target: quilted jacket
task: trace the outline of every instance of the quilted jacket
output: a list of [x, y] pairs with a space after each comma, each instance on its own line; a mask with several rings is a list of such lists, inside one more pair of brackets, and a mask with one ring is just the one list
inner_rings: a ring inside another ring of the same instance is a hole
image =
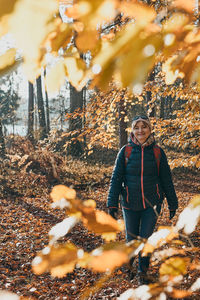
[[122, 195], [122, 202], [121, 204], [123, 208], [130, 209], [137, 211], [142, 210], [148, 207], [158, 205], [162, 203], [165, 197], [167, 200], [169, 209], [174, 210], [178, 208], [178, 202], [173, 183], [170, 168], [168, 164], [166, 156], [162, 148], [160, 148], [161, 154], [159, 168], [159, 173], [154, 154], [153, 147], [155, 144], [155, 140], [152, 144], [145, 146], [137, 145], [131, 139], [132, 150], [126, 166], [125, 163], [125, 146], [121, 148], [117, 156], [111, 179], [107, 202], [107, 207], [112, 208], [118, 208], [119, 204], [119, 196]]

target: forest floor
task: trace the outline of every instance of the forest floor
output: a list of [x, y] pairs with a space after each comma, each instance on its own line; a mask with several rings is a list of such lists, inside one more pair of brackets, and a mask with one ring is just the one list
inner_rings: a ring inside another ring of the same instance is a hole
[[[64, 170], [61, 177], [50, 180], [45, 172], [41, 173], [36, 172], [37, 167], [35, 155], [34, 165], [27, 161], [29, 154], [21, 154], [11, 153], [8, 162], [3, 162], [4, 172], [0, 175], [1, 183], [0, 206], [1, 220], [0, 227], [1, 231], [0, 240], [0, 289], [7, 290], [29, 299], [115, 299], [130, 287], [136, 288], [138, 284], [136, 277], [130, 282], [128, 275], [128, 266], [124, 265], [116, 270], [112, 276], [106, 280], [97, 291], [98, 280], [104, 275], [80, 268], [76, 269], [62, 278], [53, 278], [48, 273], [38, 276], [34, 274], [31, 268], [31, 264], [37, 252], [44, 248], [48, 243], [48, 233], [52, 226], [64, 219], [65, 215], [61, 210], [51, 208], [49, 194], [53, 186], [58, 183], [67, 184], [73, 184], [81, 199], [92, 199], [96, 201], [98, 209], [106, 211], [106, 198], [113, 165], [89, 164], [83, 161], [66, 160]], [[167, 206], [165, 202], [163, 211], [158, 221], [158, 225], [170, 225], [175, 224], [180, 213], [194, 196], [199, 193], [200, 174], [196, 171], [191, 171], [187, 169], [176, 169], [172, 172], [179, 202], [179, 209], [173, 220], [169, 222]], [[64, 239], [72, 241], [75, 245], [82, 248], [86, 251], [90, 251], [103, 244], [103, 239], [89, 232], [79, 223]], [[183, 290], [187, 289], [199, 276], [199, 271], [194, 269], [185, 275]], [[191, 234], [190, 239], [195, 247], [200, 247], [200, 231], [199, 227]], [[150, 274], [154, 279], [158, 278], [158, 267], [151, 265]], [[45, 161], [47, 170], [49, 166], [49, 157], [47, 153], [42, 156], [40, 152], [39, 159]], [[186, 299], [200, 299], [200, 294], [196, 294]], [[59, 166], [59, 156], [54, 155], [53, 160]], [[118, 240], [125, 240], [123, 233], [118, 236]], [[45, 168], [45, 164], [41, 164], [40, 169]], [[91, 295], [86, 296], [89, 290]], [[60, 172], [58, 167], [57, 174]]]

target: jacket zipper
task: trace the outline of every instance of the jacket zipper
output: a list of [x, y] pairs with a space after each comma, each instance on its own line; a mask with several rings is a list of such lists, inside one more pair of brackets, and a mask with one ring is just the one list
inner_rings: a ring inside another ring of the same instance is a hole
[[141, 147], [142, 152], [141, 163], [141, 186], [142, 198], [144, 210], [146, 208], [145, 201], [144, 193], [143, 178], [143, 173], [144, 169], [143, 171], [144, 165], [144, 149], [145, 148]]

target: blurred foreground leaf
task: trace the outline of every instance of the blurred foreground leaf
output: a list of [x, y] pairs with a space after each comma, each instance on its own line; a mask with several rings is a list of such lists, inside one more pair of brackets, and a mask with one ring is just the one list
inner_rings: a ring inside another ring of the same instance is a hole
[[195, 195], [197, 196], [194, 196], [187, 207], [180, 213], [176, 226], [177, 230], [179, 230], [183, 229], [186, 234], [191, 234], [195, 229], [200, 219], [200, 195]]
[[[83, 214], [82, 218], [84, 226], [89, 230], [95, 233], [96, 234], [102, 234], [105, 239], [108, 240], [114, 240], [116, 237], [116, 233], [123, 230], [124, 228], [124, 224], [122, 221], [121, 223], [112, 218], [110, 215], [102, 211], [97, 210], [93, 210], [89, 211], [84, 210], [82, 213]], [[114, 235], [110, 234], [114, 232]]]
[[51, 193], [50, 192], [50, 196], [54, 202], [58, 201], [64, 198], [67, 200], [71, 200], [76, 198], [76, 191], [73, 189], [67, 187], [63, 185], [56, 185], [58, 186], [54, 186]]
[[88, 260], [88, 267], [92, 269], [93, 271], [98, 272], [103, 272], [112, 271], [116, 268], [121, 266], [125, 263], [126, 263], [130, 260], [130, 256], [135, 256], [137, 252], [138, 248], [142, 243], [143, 242], [137, 240], [132, 242], [132, 243], [128, 245], [120, 242], [111, 243], [103, 245], [103, 246], [96, 249], [90, 253], [90, 256]]
[[72, 245], [74, 244], [67, 242], [69, 243], [67, 243], [63, 245], [57, 245], [49, 246], [45, 248], [40, 252], [38, 254], [34, 259], [32, 263], [32, 268], [34, 273], [38, 275], [39, 275], [45, 272], [49, 272], [53, 275], [51, 276], [63, 277], [66, 273], [71, 272], [72, 272], [77, 261], [78, 256], [77, 255], [78, 250], [75, 245]]
[[92, 200], [88, 201], [81, 201], [80, 199], [76, 198], [76, 194], [75, 190], [69, 188], [63, 185], [56, 185], [52, 190], [50, 195], [55, 204], [51, 205], [54, 207], [66, 207], [68, 214], [72, 216], [76, 215], [77, 218], [81, 219], [85, 227], [90, 231], [94, 232], [95, 234], [102, 235], [103, 238], [108, 241], [116, 239], [116, 233], [124, 230], [124, 223], [121, 221], [117, 221], [108, 214], [102, 211], [96, 209], [95, 201]]
[[190, 261], [190, 259], [186, 257], [172, 257], [168, 259], [161, 265], [161, 266], [159, 270], [160, 276], [168, 275], [171, 276], [176, 276], [183, 275], [187, 273], [187, 269], [189, 265]]
[[148, 253], [152, 253], [155, 249], [173, 240], [173, 239], [178, 237], [178, 233], [176, 229], [172, 227], [162, 226], [161, 226], [157, 229], [159, 230], [155, 232], [148, 238], [143, 250], [143, 255], [147, 255]]
[[173, 291], [170, 293], [169, 294], [170, 296], [176, 299], [182, 299], [186, 297], [190, 297], [192, 295], [192, 291], [182, 290], [180, 290], [173, 288]]
[[24, 0], [16, 1], [16, 5], [15, 5], [11, 15], [9, 15], [8, 23], [9, 29], [15, 39], [18, 48], [22, 50], [24, 59], [24, 68], [26, 71], [29, 79], [35, 79], [35, 76], [39, 74], [40, 65], [43, 58], [44, 52], [43, 43], [48, 34], [54, 29], [54, 15], [58, 10], [58, 3], [53, 0], [42, 0], [44, 1], [36, 0], [32, 1]]
[[0, 76], [2, 76], [9, 71], [16, 65], [17, 65], [17, 61], [15, 59], [16, 53], [16, 49], [12, 48], [12, 49], [7, 50], [4, 54], [0, 56]]

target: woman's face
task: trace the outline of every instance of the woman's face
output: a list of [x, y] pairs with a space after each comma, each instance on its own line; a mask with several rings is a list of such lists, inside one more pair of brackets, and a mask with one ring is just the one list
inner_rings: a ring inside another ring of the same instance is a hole
[[142, 144], [145, 142], [151, 133], [151, 131], [149, 127], [146, 123], [142, 121], [138, 121], [134, 127], [133, 129], [133, 133], [137, 140]]

